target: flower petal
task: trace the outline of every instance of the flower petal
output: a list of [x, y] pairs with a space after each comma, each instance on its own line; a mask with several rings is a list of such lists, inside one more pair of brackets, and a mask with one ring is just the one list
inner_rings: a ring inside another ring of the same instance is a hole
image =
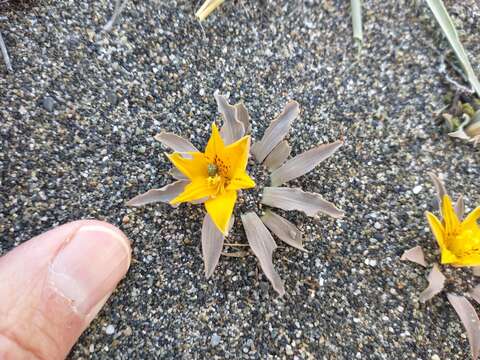
[[448, 293], [447, 297], [450, 303], [456, 312], [463, 324], [467, 333], [468, 340], [470, 345], [472, 357], [475, 360], [477, 359], [480, 353], [480, 321], [478, 316], [474, 308], [468, 300], [463, 296], [459, 296], [452, 293]]
[[432, 269], [427, 278], [429, 283], [428, 287], [420, 294], [419, 300], [423, 303], [429, 300], [442, 291], [444, 287], [444, 283], [446, 279], [439, 269], [437, 264], [434, 264]]
[[206, 179], [208, 176], [208, 163], [203, 153], [195, 152], [190, 152], [185, 154], [187, 154], [191, 157], [190, 159], [183, 156], [184, 153], [175, 153], [167, 155], [168, 158], [177, 169], [186, 176], [193, 181], [195, 179]]
[[205, 268], [205, 274], [207, 279], [212, 275], [219, 261], [220, 256], [223, 248], [224, 240], [224, 236], [218, 229], [211, 219], [210, 215], [207, 213], [205, 216], [203, 221], [201, 238], [202, 244], [202, 251]]
[[278, 186], [303, 175], [315, 168], [318, 164], [335, 153], [336, 151], [343, 143], [342, 141], [336, 141], [336, 142], [321, 145], [307, 151], [289, 160], [281, 167], [273, 172], [270, 177], [271, 179], [272, 186]]
[[258, 216], [252, 212], [240, 215], [248, 241], [252, 251], [258, 259], [262, 269], [275, 290], [280, 296], [284, 295], [285, 291], [283, 282], [277, 272], [274, 268], [272, 260], [272, 255], [277, 246], [273, 238]]
[[237, 121], [241, 122], [243, 124], [244, 128], [244, 133], [245, 135], [250, 133], [251, 131], [250, 117], [249, 116], [248, 111], [243, 103], [244, 102], [240, 102], [235, 105], [235, 113]]
[[252, 148], [252, 152], [258, 162], [262, 163], [266, 157], [274, 148], [287, 134], [290, 128], [290, 124], [299, 114], [299, 104], [295, 101], [288, 102], [283, 111], [276, 119], [272, 121], [270, 125], [266, 130], [262, 140], [254, 144]]
[[218, 195], [214, 198], [211, 198], [205, 202], [206, 209], [212, 220], [220, 231], [226, 236], [228, 233], [228, 226], [233, 210], [237, 196], [237, 191], [226, 191], [223, 193]]
[[460, 222], [455, 212], [450, 198], [448, 195], [444, 195], [442, 203], [442, 214], [444, 219], [445, 227], [445, 231], [447, 235], [455, 233], [458, 229], [460, 225]]
[[471, 212], [470, 212], [462, 223], [462, 228], [466, 228], [477, 224], [477, 222], [480, 217], [480, 206], [476, 208]]
[[154, 136], [155, 140], [159, 141], [164, 145], [170, 148], [176, 152], [198, 152], [195, 146], [189, 141], [173, 133], [162, 132]]
[[423, 250], [420, 246], [416, 246], [406, 251], [402, 255], [400, 260], [404, 261], [406, 260], [417, 263], [418, 264], [425, 267], [428, 265], [425, 261]]
[[281, 166], [286, 160], [289, 156], [291, 151], [291, 147], [285, 139], [275, 146], [275, 147], [272, 151], [266, 158], [263, 164], [271, 171], [275, 170]]
[[440, 221], [434, 214], [430, 212], [426, 212], [425, 214], [426, 216], [432, 232], [438, 244], [441, 251], [444, 252], [442, 251], [446, 248], [445, 237], [445, 230], [443, 225]]
[[301, 231], [292, 223], [281, 216], [269, 210], [266, 210], [264, 215], [261, 218], [262, 222], [281, 240], [291, 246], [303, 251], [306, 251], [302, 244], [303, 240], [303, 236]]
[[245, 173], [241, 173], [240, 175], [232, 179], [227, 187], [227, 190], [233, 190], [246, 189], [255, 187], [255, 182], [251, 179], [249, 175]]
[[313, 193], [305, 192], [297, 188], [275, 187], [264, 187], [263, 196], [261, 203], [288, 211], [293, 210], [303, 211], [308, 216], [315, 216], [319, 213], [323, 213], [335, 218], [339, 218], [343, 217], [344, 213], [331, 203], [323, 199], [321, 195]]
[[160, 189], [152, 189], [142, 194], [135, 197], [128, 201], [126, 205], [129, 206], [139, 207], [144, 205], [158, 202], [162, 202], [167, 203], [181, 193], [189, 182], [184, 180], [178, 180]]
[[191, 202], [205, 198], [207, 198], [213, 195], [217, 192], [216, 186], [212, 186], [209, 184], [207, 179], [200, 179], [198, 180], [194, 180], [187, 185], [184, 189], [182, 193], [175, 198], [170, 201], [170, 204], [176, 204], [184, 202]]
[[239, 140], [225, 147], [223, 153], [219, 155], [224, 162], [230, 164], [230, 176], [233, 177], [239, 176], [239, 174], [245, 173], [246, 165], [247, 167], [250, 145], [250, 136], [245, 136]]
[[205, 149], [205, 156], [208, 160], [209, 161], [213, 161], [216, 155], [224, 153], [223, 152], [225, 147], [224, 142], [218, 130], [218, 128], [215, 123], [212, 123], [211, 128], [212, 132], [209, 140]]
[[237, 119], [235, 106], [230, 105], [227, 100], [225, 96], [219, 94], [218, 89], [214, 94], [217, 104], [218, 110], [222, 115], [224, 120], [223, 125], [220, 132], [223, 139], [226, 145], [230, 144], [238, 140], [244, 136], [245, 132], [243, 123], [238, 120]]

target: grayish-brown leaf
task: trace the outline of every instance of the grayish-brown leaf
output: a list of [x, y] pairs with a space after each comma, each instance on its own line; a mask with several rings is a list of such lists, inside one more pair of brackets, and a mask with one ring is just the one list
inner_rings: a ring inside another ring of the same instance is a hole
[[472, 271], [474, 276], [479, 277], [480, 275], [480, 266], [476, 266], [472, 268]]
[[289, 160], [279, 168], [270, 175], [272, 186], [278, 186], [307, 173], [313, 169], [321, 162], [334, 154], [343, 143], [342, 141], [337, 141], [335, 142], [321, 145], [311, 149]]
[[289, 131], [291, 123], [300, 113], [299, 104], [295, 101], [288, 102], [283, 111], [277, 118], [272, 121], [270, 125], [266, 130], [263, 138], [252, 146], [252, 153], [260, 164], [262, 163], [267, 156], [281, 140], [282, 141]]
[[432, 172], [427, 173], [430, 177], [433, 183], [436, 190], [437, 200], [439, 211], [441, 212], [442, 203], [444, 195], [448, 194], [446, 190], [445, 186], [443, 182], [437, 175]]
[[7, 70], [11, 73], [13, 72], [13, 70], [8, 52], [1, 33], [0, 34], [0, 50], [2, 54]]
[[207, 279], [212, 275], [219, 261], [220, 256], [223, 248], [224, 240], [224, 236], [218, 229], [211, 219], [210, 215], [207, 213], [204, 218], [202, 228], [201, 240], [202, 244], [202, 251], [205, 268], [205, 275]]
[[[472, 298], [479, 304], [480, 304], [480, 285], [476, 285], [473, 289], [471, 289], [469, 293]], [[476, 273], [475, 276], [478, 276]], [[474, 270], [475, 272], [475, 267]], [[476, 268], [478, 268], [477, 266]]]
[[465, 328], [470, 346], [472, 357], [473, 360], [477, 359], [480, 353], [480, 321], [478, 316], [474, 308], [470, 302], [463, 296], [459, 296], [452, 293], [448, 293], [447, 298], [461, 320]]
[[199, 150], [189, 141], [173, 133], [162, 132], [154, 136], [155, 140], [159, 141], [165, 146], [170, 148], [176, 152], [198, 152]]
[[245, 135], [250, 133], [251, 131], [250, 117], [249, 116], [248, 111], [243, 103], [244, 102], [240, 102], [235, 105], [236, 117], [237, 121], [241, 122], [243, 124], [244, 128], [244, 133]]
[[263, 196], [261, 202], [266, 205], [282, 209], [287, 211], [294, 210], [303, 211], [308, 216], [312, 217], [322, 213], [326, 214], [335, 218], [341, 218], [345, 214], [333, 204], [325, 200], [320, 194], [305, 192], [298, 188], [276, 187], [264, 187]]
[[169, 174], [173, 177], [178, 180], [188, 180], [188, 177], [186, 176], [175, 167], [172, 167], [169, 172]]
[[302, 232], [292, 223], [281, 216], [267, 209], [261, 219], [264, 224], [281, 240], [291, 246], [303, 251], [306, 251], [302, 244], [303, 240]]
[[291, 148], [287, 141], [283, 140], [278, 144], [275, 147], [272, 151], [266, 158], [263, 164], [271, 171], [278, 169], [286, 160], [290, 154]]
[[160, 189], [152, 189], [144, 193], [133, 198], [127, 202], [127, 206], [131, 206], [138, 207], [153, 203], [160, 202], [167, 203], [176, 197], [182, 192], [184, 188], [189, 182], [184, 180], [178, 180]]
[[248, 241], [252, 251], [258, 259], [262, 269], [274, 288], [280, 296], [284, 295], [285, 291], [283, 282], [273, 266], [272, 259], [272, 255], [277, 246], [273, 238], [258, 216], [253, 212], [240, 215]]
[[406, 251], [405, 251], [401, 257], [402, 262], [403, 261], [407, 260], [418, 264], [425, 267], [428, 265], [425, 261], [423, 250], [420, 246], [416, 246]]
[[437, 264], [434, 264], [432, 269], [427, 278], [429, 283], [428, 287], [420, 294], [419, 298], [420, 302], [424, 303], [429, 300], [442, 291], [444, 287], [444, 283], [446, 279], [439, 269]]
[[238, 140], [244, 136], [245, 132], [244, 126], [242, 122], [238, 121], [236, 117], [236, 107], [229, 104], [225, 96], [219, 94], [218, 89], [214, 94], [217, 103], [218, 111], [222, 114], [224, 122], [222, 127], [220, 131], [220, 134], [225, 144], [228, 145]]
[[465, 211], [465, 205], [463, 195], [460, 195], [456, 202], [455, 207], [455, 212], [458, 217], [461, 220], [463, 218]]

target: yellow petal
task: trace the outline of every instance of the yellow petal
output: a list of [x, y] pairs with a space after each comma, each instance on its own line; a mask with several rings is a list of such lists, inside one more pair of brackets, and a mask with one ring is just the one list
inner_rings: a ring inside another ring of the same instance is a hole
[[459, 230], [460, 222], [456, 214], [450, 198], [448, 195], [444, 195], [442, 202], [442, 213], [444, 218], [445, 226], [445, 231], [447, 235], [455, 233]]
[[218, 129], [215, 123], [212, 123], [211, 129], [212, 131], [210, 138], [205, 149], [205, 157], [209, 160], [207, 161], [212, 162], [215, 158], [215, 156], [217, 156], [223, 153], [225, 148], [225, 146]]
[[255, 187], [255, 182], [251, 179], [249, 175], [244, 172], [232, 179], [228, 186], [227, 185], [227, 190], [233, 190], [246, 189]]
[[175, 198], [170, 201], [170, 204], [177, 204], [183, 202], [187, 202], [202, 199], [213, 195], [217, 192], [217, 187], [210, 184], [207, 179], [198, 179], [200, 180], [195, 180], [185, 186], [184, 191]]
[[471, 254], [459, 257], [456, 257], [456, 256], [452, 254], [456, 259], [456, 261], [449, 262], [453, 265], [459, 267], [466, 266], [479, 266], [480, 264], [480, 254], [476, 253]]
[[458, 262], [459, 260], [456, 255], [446, 248], [441, 248], [441, 264], [445, 264], [458, 265]]
[[434, 214], [430, 212], [426, 212], [426, 216], [432, 232], [434, 236], [436, 239], [441, 251], [442, 255], [443, 255], [444, 250], [446, 250], [445, 231], [444, 227], [440, 221]]
[[[208, 175], [208, 163], [203, 153], [197, 152], [189, 152], [187, 153], [174, 153], [167, 156], [176, 168], [191, 180], [203, 178], [207, 179]], [[191, 159], [185, 158], [182, 154], [192, 157]]]
[[212, 220], [219, 230], [226, 236], [228, 232], [229, 219], [230, 220], [233, 210], [237, 196], [237, 191], [225, 191], [225, 192], [217, 196], [206, 201], [205, 204], [206, 209]]
[[230, 165], [231, 169], [231, 173], [230, 176], [233, 177], [237, 176], [239, 173], [243, 173], [245, 171], [248, 160], [249, 153], [250, 149], [250, 136], [244, 136], [244, 137], [233, 143], [225, 147], [223, 157]]
[[480, 217], [480, 206], [479, 206], [471, 212], [470, 213], [464, 220], [461, 225], [462, 225], [462, 229], [464, 229], [468, 228], [472, 226], [478, 226], [477, 222]]

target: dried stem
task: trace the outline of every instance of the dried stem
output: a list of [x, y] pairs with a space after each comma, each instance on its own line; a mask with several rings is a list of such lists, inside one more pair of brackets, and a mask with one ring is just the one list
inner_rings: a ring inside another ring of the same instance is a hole
[[124, 9], [126, 5], [128, 0], [124, 0], [122, 3], [121, 0], [116, 0], [115, 7], [112, 17], [104, 27], [103, 30], [104, 31], [108, 32], [112, 30], [113, 26], [117, 19]]

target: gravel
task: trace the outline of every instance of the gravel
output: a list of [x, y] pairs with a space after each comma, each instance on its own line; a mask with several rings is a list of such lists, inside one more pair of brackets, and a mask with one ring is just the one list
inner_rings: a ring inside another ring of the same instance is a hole
[[[133, 261], [131, 270], [95, 321], [72, 350], [71, 359], [246, 358], [296, 358], [447, 359], [467, 359], [469, 350], [462, 326], [443, 294], [422, 305], [417, 297], [426, 284], [428, 269], [398, 260], [405, 249], [421, 244], [431, 264], [438, 259], [438, 251], [423, 216], [425, 210], [434, 208], [434, 190], [427, 177], [428, 170], [444, 174], [452, 194], [464, 193], [469, 209], [478, 204], [479, 153], [472, 146], [447, 137], [443, 129], [435, 124], [433, 112], [446, 105], [442, 98], [454, 89], [445, 79], [441, 54], [450, 62], [454, 59], [423, 3], [408, 1], [388, 2], [364, 1], [364, 45], [359, 57], [354, 45], [347, 1], [228, 1], [201, 26], [193, 17], [198, 1], [131, 1], [111, 33], [99, 32], [111, 16], [113, 3], [105, 0], [80, 2], [46, 0], [13, 7], [1, 2], [0, 8], [8, 20], [0, 22], [0, 28], [12, 61], [13, 75], [0, 62], [0, 234], [0, 254], [55, 225], [81, 218], [100, 218], [119, 226], [132, 239]], [[302, 115], [293, 126], [290, 141], [295, 155], [319, 143], [345, 138], [344, 147], [312, 173], [290, 183], [307, 191], [317, 191], [348, 213], [342, 221], [324, 217], [314, 221], [294, 212], [288, 216], [306, 235], [306, 253], [282, 245], [275, 253], [275, 266], [286, 283], [287, 296], [278, 299], [252, 256], [239, 258], [223, 257], [212, 279], [205, 280], [199, 242], [202, 216], [202, 206], [187, 205], [172, 209], [162, 204], [139, 209], [125, 208], [125, 202], [139, 193], [171, 182], [163, 149], [152, 137], [162, 130], [173, 131], [189, 139], [198, 147], [205, 146], [211, 121], [218, 118], [213, 93], [216, 89], [229, 94], [232, 101], [244, 100], [253, 120], [253, 136], [259, 139], [269, 122], [291, 98], [301, 103]], [[476, 70], [480, 73], [480, 44], [478, 40], [480, 6], [477, 0], [446, 1]], [[463, 286], [449, 286], [460, 293], [474, 282], [468, 269], [448, 269], [447, 276], [461, 278]], [[447, 62], [448, 76], [462, 81]]]

